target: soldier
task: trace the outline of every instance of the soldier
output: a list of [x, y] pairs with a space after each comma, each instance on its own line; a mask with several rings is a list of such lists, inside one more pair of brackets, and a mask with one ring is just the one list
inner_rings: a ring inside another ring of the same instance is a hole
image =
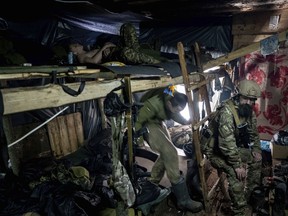
[[152, 49], [146, 50], [148, 49], [142, 49], [139, 42], [135, 28], [131, 23], [126, 23], [121, 26], [120, 31], [119, 43], [115, 44], [110, 42], [106, 42], [101, 48], [88, 51], [84, 49], [83, 45], [76, 41], [72, 42], [69, 46], [69, 50], [76, 56], [79, 63], [90, 63], [99, 64], [108, 62], [117, 61], [121, 62], [125, 64], [135, 65], [140, 64], [153, 64], [160, 63], [160, 61], [165, 59], [160, 57], [160, 54], [155, 54], [157, 58], [149, 54], [154, 52]]
[[106, 61], [118, 61], [122, 62], [126, 64], [136, 65], [137, 64], [155, 64], [160, 62], [160, 60], [150, 55], [145, 53], [145, 49], [142, 49], [139, 43], [139, 42], [135, 28], [131, 23], [126, 23], [121, 26], [120, 31], [120, 43], [118, 44], [116, 49], [108, 56], [107, 55]]
[[109, 55], [110, 51], [111, 48], [115, 48], [116, 46], [116, 45], [110, 42], [105, 43], [102, 47], [102, 48], [97, 49], [93, 49], [89, 51], [87, 51], [85, 50], [83, 45], [78, 42], [71, 42], [73, 43], [69, 44], [69, 49], [77, 58], [78, 62], [82, 64], [87, 63], [98, 64], [103, 63], [103, 57], [105, 60], [105, 56]]
[[247, 204], [249, 200], [252, 190], [261, 185], [261, 170], [262, 160], [259, 136], [256, 125], [256, 116], [252, 109], [255, 102], [261, 95], [261, 91], [259, 85], [255, 82], [251, 80], [242, 80], [239, 83], [236, 95], [224, 102], [218, 109], [218, 113], [215, 119], [216, 125], [214, 128], [215, 143], [212, 147], [212, 152], [208, 157], [212, 165], [216, 168], [225, 172], [228, 180], [228, 190], [232, 203], [232, 210], [234, 215], [244, 215], [248, 208]]
[[164, 175], [165, 171], [172, 185], [172, 191], [177, 199], [177, 206], [182, 210], [187, 210], [193, 212], [197, 212], [201, 211], [203, 207], [201, 202], [194, 201], [190, 198], [184, 177], [180, 174], [178, 153], [172, 142], [169, 132], [164, 121], [171, 119], [181, 124], [190, 124], [191, 120], [186, 120], [180, 113], [185, 107], [187, 103], [187, 96], [174, 90], [174, 86], [170, 86], [166, 89], [162, 88], [150, 90], [142, 96], [141, 100], [144, 104], [139, 111], [135, 125], [136, 134], [142, 127], [146, 127], [150, 131], [144, 137], [153, 151], [159, 153], [159, 156], [152, 168], [150, 181], [158, 185]]

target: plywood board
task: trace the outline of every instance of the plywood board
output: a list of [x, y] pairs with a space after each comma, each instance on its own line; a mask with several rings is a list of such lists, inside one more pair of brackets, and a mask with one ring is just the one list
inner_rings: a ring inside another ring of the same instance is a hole
[[73, 152], [77, 150], [81, 146], [83, 145], [84, 141], [83, 128], [81, 116], [81, 113], [77, 112], [78, 113], [73, 113], [57, 117], [48, 123], [47, 126], [49, 137], [51, 150], [54, 157], [56, 158], [60, 158]]
[[[287, 10], [266, 11], [262, 11], [250, 13], [243, 13], [236, 15], [233, 16], [232, 34], [235, 35], [251, 35], [270, 34], [274, 34], [278, 32], [281, 32], [288, 28], [288, 10], [286, 9]], [[270, 24], [270, 20], [272, 16], [279, 16], [279, 22], [277, 28], [273, 28], [273, 26], [268, 24]]]

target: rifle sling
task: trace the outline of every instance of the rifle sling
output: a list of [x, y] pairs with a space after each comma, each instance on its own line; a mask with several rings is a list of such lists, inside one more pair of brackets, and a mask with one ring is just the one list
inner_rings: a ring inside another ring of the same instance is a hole
[[238, 114], [232, 101], [233, 100], [228, 100], [228, 104], [232, 113], [233, 114], [236, 125], [239, 126], [240, 124], [240, 120]]

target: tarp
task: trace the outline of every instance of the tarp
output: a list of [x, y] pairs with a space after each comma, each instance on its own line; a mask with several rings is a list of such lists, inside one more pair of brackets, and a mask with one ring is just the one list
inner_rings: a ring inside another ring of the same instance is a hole
[[[123, 23], [128, 22], [132, 23], [135, 27], [139, 35], [139, 23], [149, 19], [149, 18], [128, 11], [121, 13], [113, 13], [95, 5], [87, 2], [73, 3], [53, 2], [46, 5], [46, 8], [40, 7], [36, 7], [37, 3], [36, 2], [33, 8], [26, 7], [26, 13], [29, 18], [28, 19], [24, 13], [22, 20], [20, 15], [16, 18], [10, 14], [6, 15], [1, 12], [0, 17], [0, 27], [13, 35], [10, 36], [32, 40], [43, 45], [50, 46], [68, 41], [67, 39], [73, 38], [86, 45], [95, 43], [98, 36], [102, 34], [114, 35], [118, 35], [120, 27]], [[38, 10], [43, 10], [43, 14], [41, 16], [37, 11], [36, 15], [34, 8]], [[1, 11], [6, 9], [4, 6]]]
[[177, 44], [179, 41], [183, 43], [183, 46], [187, 49], [191, 48], [196, 41], [201, 47], [211, 51], [215, 51], [225, 53], [231, 52], [232, 48], [232, 35], [231, 31], [232, 27], [232, 17], [228, 16], [229, 17], [217, 17], [195, 18], [187, 20], [178, 20], [160, 23], [155, 21], [153, 22], [147, 22], [141, 25], [141, 40], [148, 41], [152, 39], [156, 39], [160, 40], [162, 45], [161, 50], [162, 52], [173, 53], [177, 53]]
[[[130, 22], [135, 26], [141, 42], [148, 42], [155, 39], [161, 39], [162, 52], [170, 52], [169, 48], [176, 49], [177, 42], [181, 41], [185, 47], [190, 47], [195, 41], [204, 46], [223, 52], [227, 52], [231, 51], [232, 44], [231, 27], [232, 19], [229, 17], [217, 18], [197, 19], [181, 21], [177, 20], [167, 22], [163, 24], [142, 15], [127, 11], [122, 13], [114, 13], [86, 1], [76, 3], [51, 1], [48, 3], [45, 1], [33, 2], [33, 7], [26, 3], [17, 4], [25, 13], [20, 14], [13, 12], [15, 5], [6, 6], [2, 5], [0, 11], [0, 28], [7, 31], [11, 37], [18, 39], [27, 39], [38, 44], [51, 47], [57, 44], [66, 44], [71, 37], [86, 45], [94, 45], [99, 38], [106, 38], [111, 41], [115, 36], [119, 35], [119, 30], [121, 25], [126, 22]], [[144, 23], [150, 23], [148, 26]]]

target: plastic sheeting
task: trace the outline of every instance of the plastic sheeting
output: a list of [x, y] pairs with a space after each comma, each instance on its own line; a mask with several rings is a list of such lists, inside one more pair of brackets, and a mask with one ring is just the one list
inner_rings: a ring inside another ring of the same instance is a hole
[[215, 18], [211, 17], [212, 18], [195, 18], [194, 20], [178, 21], [162, 23], [153, 23], [151, 22], [145, 25], [141, 26], [141, 40], [146, 41], [156, 39], [160, 40], [162, 44], [161, 51], [171, 53], [176, 53], [177, 48], [177, 44], [180, 40], [186, 48], [192, 47], [195, 42], [204, 47], [208, 49], [212, 49], [214, 51], [219, 51], [225, 53], [232, 51], [232, 35], [231, 31], [232, 27], [232, 17]]
[[[98, 36], [102, 34], [118, 35], [120, 27], [123, 23], [128, 22], [132, 23], [136, 28], [136, 29], [139, 34], [139, 22], [149, 19], [145, 17], [131, 12], [118, 13], [114, 13], [87, 2], [70, 3], [56, 2], [52, 2], [44, 7], [40, 3], [39, 7], [36, 7], [37, 3], [34, 3], [32, 8], [26, 6], [25, 9], [29, 19], [23, 17], [23, 19], [14, 17], [10, 14], [6, 15], [0, 15], [0, 26], [3, 30], [7, 30], [14, 33], [12, 36], [32, 40], [43, 45], [51, 46], [65, 42], [72, 37], [74, 39], [86, 45], [95, 43]], [[35, 10], [33, 8], [37, 8], [38, 11], [34, 17], [30, 14], [35, 14]], [[43, 15], [39, 15], [42, 9]], [[5, 10], [5, 7], [0, 10]]]
[[[4, 13], [0, 12], [0, 28], [12, 32], [14, 37], [28, 39], [40, 44], [51, 47], [56, 44], [68, 43], [68, 39], [72, 38], [80, 42], [85, 45], [92, 45], [96, 43], [98, 38], [102, 36], [110, 38], [119, 35], [119, 30], [121, 25], [126, 22], [130, 22], [135, 26], [141, 42], [146, 42], [152, 39], [161, 39], [162, 51], [172, 53], [165, 48], [177, 47], [177, 42], [181, 41], [185, 47], [190, 47], [195, 41], [206, 47], [211, 47], [216, 50], [223, 52], [230, 52], [232, 45], [231, 26], [232, 18], [228, 17], [187, 20], [183, 21], [169, 21], [164, 24], [160, 24], [150, 18], [130, 12], [116, 13], [111, 12], [88, 2], [80, 2], [76, 3], [66, 2], [53, 2], [41, 6], [42, 3], [33, 3], [33, 7], [24, 6], [26, 14], [24, 18], [19, 17], [15, 18], [12, 13], [5, 11], [4, 5], [1, 9]], [[153, 23], [152, 27], [143, 26], [139, 27], [140, 23]], [[36, 12], [33, 8], [37, 8]]]

